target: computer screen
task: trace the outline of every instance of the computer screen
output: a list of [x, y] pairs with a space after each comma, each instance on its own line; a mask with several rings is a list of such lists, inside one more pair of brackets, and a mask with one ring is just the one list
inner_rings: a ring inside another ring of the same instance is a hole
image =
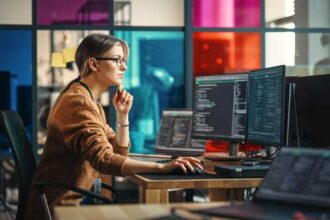
[[192, 118], [192, 110], [184, 109], [177, 110], [171, 109], [167, 109], [162, 111], [162, 116], [156, 142], [156, 152], [160, 153], [164, 153], [181, 156], [188, 155], [201, 155], [204, 151], [205, 145], [205, 141], [197, 140], [191, 138]]
[[285, 113], [284, 115], [285, 101], [285, 66], [278, 66], [256, 70], [249, 73], [248, 88], [247, 116], [246, 133], [246, 138], [248, 142], [273, 146], [279, 146], [283, 144], [284, 138], [284, 121]]
[[245, 127], [247, 98], [247, 89], [248, 73], [243, 73], [241, 74], [227, 74], [207, 76], [201, 76], [195, 77], [194, 86], [194, 92], [193, 96], [194, 100], [193, 115], [193, 123], [192, 136], [197, 138], [206, 139], [221, 140], [240, 141], [245, 139]]
[[298, 148], [290, 148], [282, 148], [281, 151], [268, 172], [262, 184], [256, 194], [256, 199], [261, 199], [274, 200], [278, 202], [293, 202], [301, 204], [324, 206], [330, 206], [330, 193], [329, 188], [330, 180], [329, 176], [330, 170], [330, 155], [328, 149]]
[[290, 133], [295, 138], [290, 144], [295, 146], [298, 138], [301, 146], [326, 147], [330, 146], [330, 85], [330, 74], [326, 74], [324, 75], [318, 75], [298, 77], [292, 78], [291, 80], [295, 85], [294, 96], [295, 94], [296, 114], [297, 123], [298, 130], [291, 128]]

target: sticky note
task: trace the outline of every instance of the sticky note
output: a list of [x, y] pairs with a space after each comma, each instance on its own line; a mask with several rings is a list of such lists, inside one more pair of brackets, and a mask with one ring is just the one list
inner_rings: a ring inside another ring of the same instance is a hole
[[65, 48], [67, 49], [63, 49], [64, 62], [68, 63], [69, 62], [74, 62], [75, 60], [75, 56], [76, 48]]
[[60, 53], [54, 52], [53, 54], [52, 52], [51, 66], [54, 67], [66, 67], [66, 65], [64, 61], [64, 57], [62, 53]]

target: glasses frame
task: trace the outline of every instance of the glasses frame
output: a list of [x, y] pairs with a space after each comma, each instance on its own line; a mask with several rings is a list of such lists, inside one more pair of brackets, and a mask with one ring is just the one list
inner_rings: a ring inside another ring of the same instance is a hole
[[107, 60], [116, 61], [116, 65], [119, 67], [123, 65], [124, 64], [126, 65], [127, 64], [125, 59], [119, 58], [103, 57], [93, 57], [97, 60]]

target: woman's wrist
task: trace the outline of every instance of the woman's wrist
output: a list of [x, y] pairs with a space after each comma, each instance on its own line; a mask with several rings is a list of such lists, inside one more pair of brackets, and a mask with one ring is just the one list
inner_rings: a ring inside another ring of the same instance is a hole
[[163, 170], [165, 165], [160, 163], [156, 163], [156, 172], [159, 173], [163, 173]]
[[128, 122], [124, 124], [118, 122], [116, 123], [117, 127], [128, 127], [129, 126], [129, 122]]
[[121, 125], [129, 125], [128, 114], [117, 114], [117, 126], [118, 124]]

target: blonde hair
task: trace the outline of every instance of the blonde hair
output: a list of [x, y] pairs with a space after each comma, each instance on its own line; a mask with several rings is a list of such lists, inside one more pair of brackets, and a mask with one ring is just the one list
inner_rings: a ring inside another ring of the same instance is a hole
[[89, 58], [96, 57], [101, 57], [115, 45], [115, 44], [120, 43], [123, 48], [124, 52], [124, 59], [127, 60], [128, 58], [129, 52], [129, 48], [127, 43], [126, 42], [115, 37], [110, 35], [100, 34], [91, 34], [84, 38], [83, 40], [79, 45], [76, 51], [75, 56], [75, 61], [77, 65], [79, 71], [79, 75], [81, 76], [85, 76], [91, 73], [92, 71], [89, 67], [87, 62]]

